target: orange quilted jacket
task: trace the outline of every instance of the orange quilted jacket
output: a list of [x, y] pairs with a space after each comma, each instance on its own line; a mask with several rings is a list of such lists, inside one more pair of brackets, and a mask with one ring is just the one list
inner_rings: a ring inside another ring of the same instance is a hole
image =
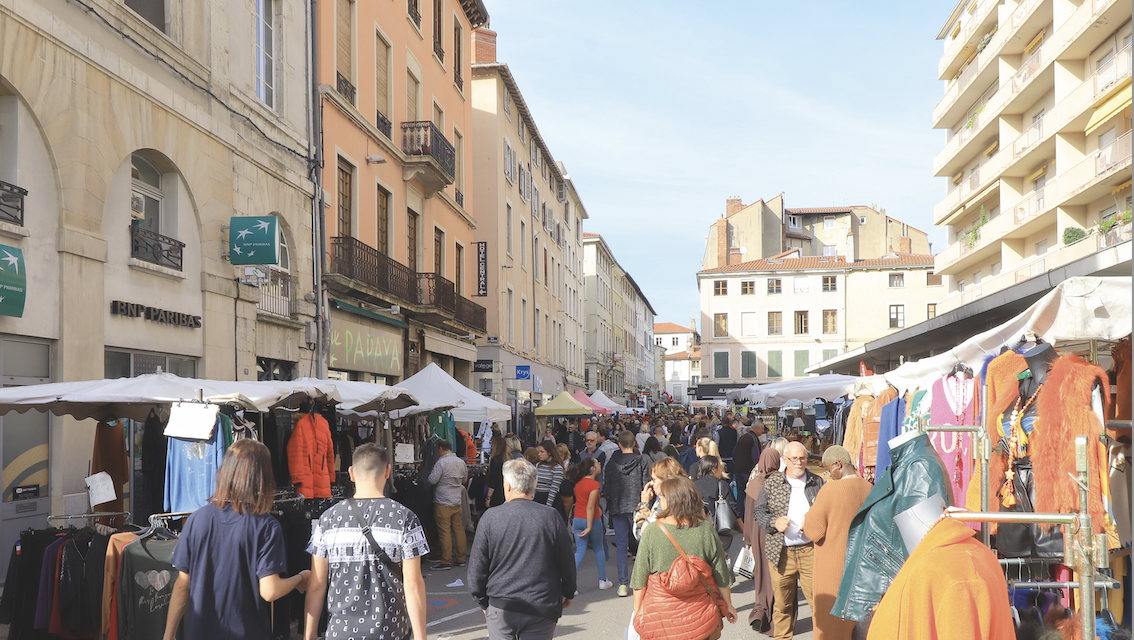
[[327, 420], [318, 414], [308, 414], [299, 419], [287, 445], [288, 464], [292, 482], [305, 498], [331, 498], [331, 485], [335, 476], [334, 453], [329, 427]]
[[711, 598], [696, 574], [697, 570], [704, 576], [709, 585], [715, 587], [713, 572], [709, 564], [699, 557], [689, 556], [695, 570], [681, 558], [676, 559], [668, 572], [649, 575], [644, 599], [634, 620], [634, 626], [643, 640], [687, 640], [707, 638], [720, 626], [722, 617], [720, 611], [724, 604], [716, 588]]

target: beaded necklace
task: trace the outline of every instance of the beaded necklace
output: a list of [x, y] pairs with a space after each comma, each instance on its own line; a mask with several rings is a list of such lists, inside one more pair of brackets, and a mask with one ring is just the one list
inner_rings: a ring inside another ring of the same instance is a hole
[[1010, 460], [1005, 475], [1005, 484], [1001, 491], [1002, 505], [1006, 507], [1016, 506], [1016, 501], [1013, 483], [1015, 472], [1011, 462], [1020, 457], [1019, 444], [1019, 436], [1023, 418], [1029, 408], [1034, 403], [1045, 383], [1040, 383], [1033, 394], [1024, 402], [1023, 398], [1018, 395], [1009, 421], [1010, 427], [1008, 448]]

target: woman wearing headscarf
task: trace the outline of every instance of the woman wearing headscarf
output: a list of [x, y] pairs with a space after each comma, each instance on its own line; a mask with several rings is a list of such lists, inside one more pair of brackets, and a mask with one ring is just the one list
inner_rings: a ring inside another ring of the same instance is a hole
[[755, 603], [749, 615], [748, 622], [756, 632], [764, 633], [771, 630], [771, 613], [774, 593], [767, 563], [763, 562], [766, 532], [756, 524], [753, 514], [755, 502], [761, 491], [768, 476], [779, 471], [781, 462], [781, 452], [770, 445], [762, 453], [745, 489], [745, 512], [748, 517], [743, 521], [745, 543], [750, 546], [756, 560], [753, 572]]

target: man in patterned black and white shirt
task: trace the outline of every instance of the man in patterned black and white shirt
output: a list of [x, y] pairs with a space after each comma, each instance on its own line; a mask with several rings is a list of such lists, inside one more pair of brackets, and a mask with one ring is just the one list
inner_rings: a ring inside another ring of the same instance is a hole
[[[430, 552], [422, 526], [413, 512], [382, 494], [390, 473], [389, 457], [386, 450], [374, 444], [364, 444], [355, 450], [349, 474], [356, 487], [354, 502], [358, 509], [353, 512], [349, 500], [341, 502], [328, 510], [314, 523], [308, 551], [313, 557], [306, 598], [305, 640], [316, 640], [323, 605], [328, 607], [329, 621], [325, 635], [326, 640], [426, 640], [426, 596], [420, 558]], [[369, 526], [373, 538], [400, 570], [385, 565], [364, 534], [358, 516]]]

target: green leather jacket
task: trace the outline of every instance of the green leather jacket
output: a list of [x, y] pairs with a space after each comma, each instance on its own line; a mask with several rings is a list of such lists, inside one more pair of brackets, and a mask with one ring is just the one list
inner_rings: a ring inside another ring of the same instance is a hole
[[925, 433], [891, 450], [891, 465], [877, 475], [874, 487], [852, 521], [849, 531], [844, 569], [838, 595], [830, 614], [846, 619], [860, 621], [877, 606], [909, 555], [893, 517], [937, 493], [952, 507], [952, 492], [948, 483], [949, 473]]

